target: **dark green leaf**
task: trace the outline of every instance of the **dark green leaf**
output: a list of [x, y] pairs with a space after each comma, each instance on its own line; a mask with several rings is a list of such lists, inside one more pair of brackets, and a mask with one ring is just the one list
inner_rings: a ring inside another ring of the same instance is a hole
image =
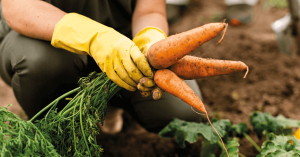
[[[44, 109], [40, 112], [45, 112], [47, 109], [47, 114], [43, 119], [35, 121], [35, 124], [23, 120], [11, 112], [8, 112], [6, 108], [0, 108], [0, 157], [13, 156], [73, 156], [102, 156], [103, 150], [96, 142], [96, 137], [100, 132], [97, 123], [99, 122], [103, 123], [104, 120], [107, 113], [107, 102], [122, 88], [114, 84], [104, 73], [92, 73], [87, 77], [80, 78], [80, 88], [77, 88], [63, 95], [52, 102]], [[77, 94], [66, 106], [63, 110], [57, 113], [56, 103], [70, 93], [73, 93], [80, 90]], [[9, 121], [9, 124], [4, 123]]]
[[[258, 157], [274, 156], [278, 157], [282, 156], [283, 157], [287, 157], [300, 156], [300, 141], [298, 140], [293, 136], [283, 136], [281, 135], [277, 136], [271, 133], [270, 136], [270, 140], [265, 141], [262, 146], [262, 150]], [[293, 144], [289, 143], [293, 140]]]
[[215, 155], [217, 143], [215, 143], [211, 144], [210, 141], [209, 141], [205, 139], [202, 141], [202, 144], [201, 157], [215, 157]]
[[[218, 135], [216, 133], [212, 127], [208, 124], [205, 124], [193, 122], [187, 122], [182, 120], [176, 119], [174, 119], [171, 123], [159, 132], [159, 135], [164, 138], [169, 138], [176, 137], [176, 140], [181, 147], [184, 148], [185, 146], [184, 142], [186, 141], [192, 143], [196, 142], [198, 140], [198, 136], [201, 135], [206, 139], [212, 143], [216, 143], [219, 139]], [[223, 137], [226, 133], [226, 129], [231, 126], [231, 124], [229, 120], [222, 120], [211, 123], [213, 124], [213, 125], [216, 129], [221, 137]]]
[[233, 131], [241, 135], [247, 131], [248, 127], [246, 123], [238, 123], [240, 124], [236, 124], [232, 126], [232, 131]]
[[257, 134], [260, 139], [262, 137], [264, 132], [273, 132], [277, 134], [288, 133], [293, 133], [290, 131], [286, 131], [289, 129], [291, 129], [291, 127], [299, 127], [300, 125], [300, 121], [286, 118], [284, 116], [280, 115], [276, 117], [274, 117], [268, 113], [255, 112], [254, 111], [250, 117], [250, 122], [253, 127], [254, 130]]
[[[228, 152], [228, 155], [231, 157], [237, 157], [239, 156], [238, 153], [239, 152], [238, 147], [241, 145], [238, 142], [238, 138], [235, 138], [228, 140], [225, 146]], [[222, 152], [221, 157], [227, 157], [226, 151], [224, 150], [223, 145], [220, 144], [221, 149], [222, 147]]]
[[[32, 122], [22, 120], [22, 119], [13, 113], [7, 110], [7, 107], [0, 107], [0, 116], [1, 114], [0, 122], [0, 133], [3, 138], [0, 138], [0, 148], [1, 152], [0, 157], [15, 156], [51, 156], [58, 157], [60, 156], [57, 152], [52, 144], [45, 138], [46, 134], [43, 134]], [[5, 124], [5, 122], [9, 122], [9, 124]]]

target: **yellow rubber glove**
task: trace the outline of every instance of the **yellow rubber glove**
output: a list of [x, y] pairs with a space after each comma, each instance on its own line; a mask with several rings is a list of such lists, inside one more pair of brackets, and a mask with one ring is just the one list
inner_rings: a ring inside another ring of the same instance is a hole
[[[147, 52], [151, 45], [167, 37], [165, 33], [161, 30], [159, 28], [153, 27], [147, 27], [142, 30], [133, 38], [133, 42], [137, 45], [141, 52], [146, 56], [147, 56]], [[137, 86], [139, 90], [143, 91], [142, 94], [143, 97], [145, 97], [149, 96], [151, 92], [150, 90], [152, 90], [152, 94], [154, 91], [158, 91], [159, 93], [154, 94], [153, 97], [155, 100], [160, 99], [163, 93], [163, 90], [156, 90], [160, 87], [155, 87], [155, 84], [153, 80], [148, 78], [143, 78]], [[157, 96], [154, 95], [159, 95], [159, 97]]]
[[159, 28], [153, 27], [147, 27], [142, 30], [134, 37], [132, 41], [135, 43], [144, 55], [147, 55], [147, 52], [150, 46], [156, 42], [166, 38], [167, 37], [165, 33], [161, 30]]
[[153, 73], [145, 57], [138, 48], [133, 41], [111, 28], [101, 24], [91, 19], [79, 14], [74, 13], [70, 13], [66, 15], [56, 24], [52, 38], [51, 44], [55, 47], [64, 49], [74, 53], [89, 55], [94, 58], [94, 59], [102, 71], [114, 82], [118, 85], [130, 91], [135, 91], [137, 84], [141, 78], [145, 76], [153, 79]]

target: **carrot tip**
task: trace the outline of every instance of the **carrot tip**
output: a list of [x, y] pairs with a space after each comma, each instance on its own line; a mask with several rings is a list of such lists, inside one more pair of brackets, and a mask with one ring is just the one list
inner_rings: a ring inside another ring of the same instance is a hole
[[195, 110], [194, 109], [191, 105], [191, 109], [197, 114], [202, 115], [202, 116], [206, 114], [206, 112], [203, 113], [199, 112], [198, 112]]
[[218, 44], [222, 42], [225, 35], [226, 31], [228, 27], [228, 25], [229, 24], [225, 23], [225, 27], [223, 31], [221, 39], [216, 43]]
[[247, 78], [246, 77], [249, 71], [249, 67], [247, 65], [247, 70], [243, 78]]

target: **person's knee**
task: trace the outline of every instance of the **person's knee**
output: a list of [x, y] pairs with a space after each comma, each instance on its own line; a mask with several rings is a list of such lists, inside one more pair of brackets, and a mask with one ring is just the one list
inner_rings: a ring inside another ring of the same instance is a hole
[[87, 65], [87, 56], [80, 55], [72, 53], [62, 49], [58, 49], [51, 46], [50, 42], [39, 40], [34, 39], [23, 36], [13, 31], [8, 36], [5, 40], [1, 47], [4, 53], [10, 54], [10, 58], [13, 71], [11, 73], [16, 73], [20, 75], [24, 74], [29, 75], [33, 77], [43, 78], [48, 77], [56, 78], [58, 76], [73, 76], [80, 75], [85, 69]]

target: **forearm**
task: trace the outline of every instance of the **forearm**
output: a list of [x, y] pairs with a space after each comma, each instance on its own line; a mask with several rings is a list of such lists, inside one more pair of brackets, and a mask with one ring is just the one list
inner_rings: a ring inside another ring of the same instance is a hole
[[160, 14], [156, 13], [152, 13], [140, 17], [135, 21], [132, 24], [132, 31], [133, 37], [144, 28], [149, 26], [153, 26], [161, 29], [167, 36], [169, 32], [168, 25], [166, 18]]
[[132, 25], [132, 33], [133, 37], [139, 32], [146, 27], [152, 26], [160, 28], [167, 36], [169, 32], [168, 25], [166, 15], [165, 4], [165, 0], [154, 0], [150, 1], [140, 0], [137, 3], [133, 16]]
[[55, 26], [66, 13], [52, 5], [43, 1], [37, 0], [2, 0], [2, 4], [3, 12], [5, 18], [9, 26], [16, 31], [21, 34], [30, 37], [38, 39], [46, 40], [50, 41], [54, 30]]

